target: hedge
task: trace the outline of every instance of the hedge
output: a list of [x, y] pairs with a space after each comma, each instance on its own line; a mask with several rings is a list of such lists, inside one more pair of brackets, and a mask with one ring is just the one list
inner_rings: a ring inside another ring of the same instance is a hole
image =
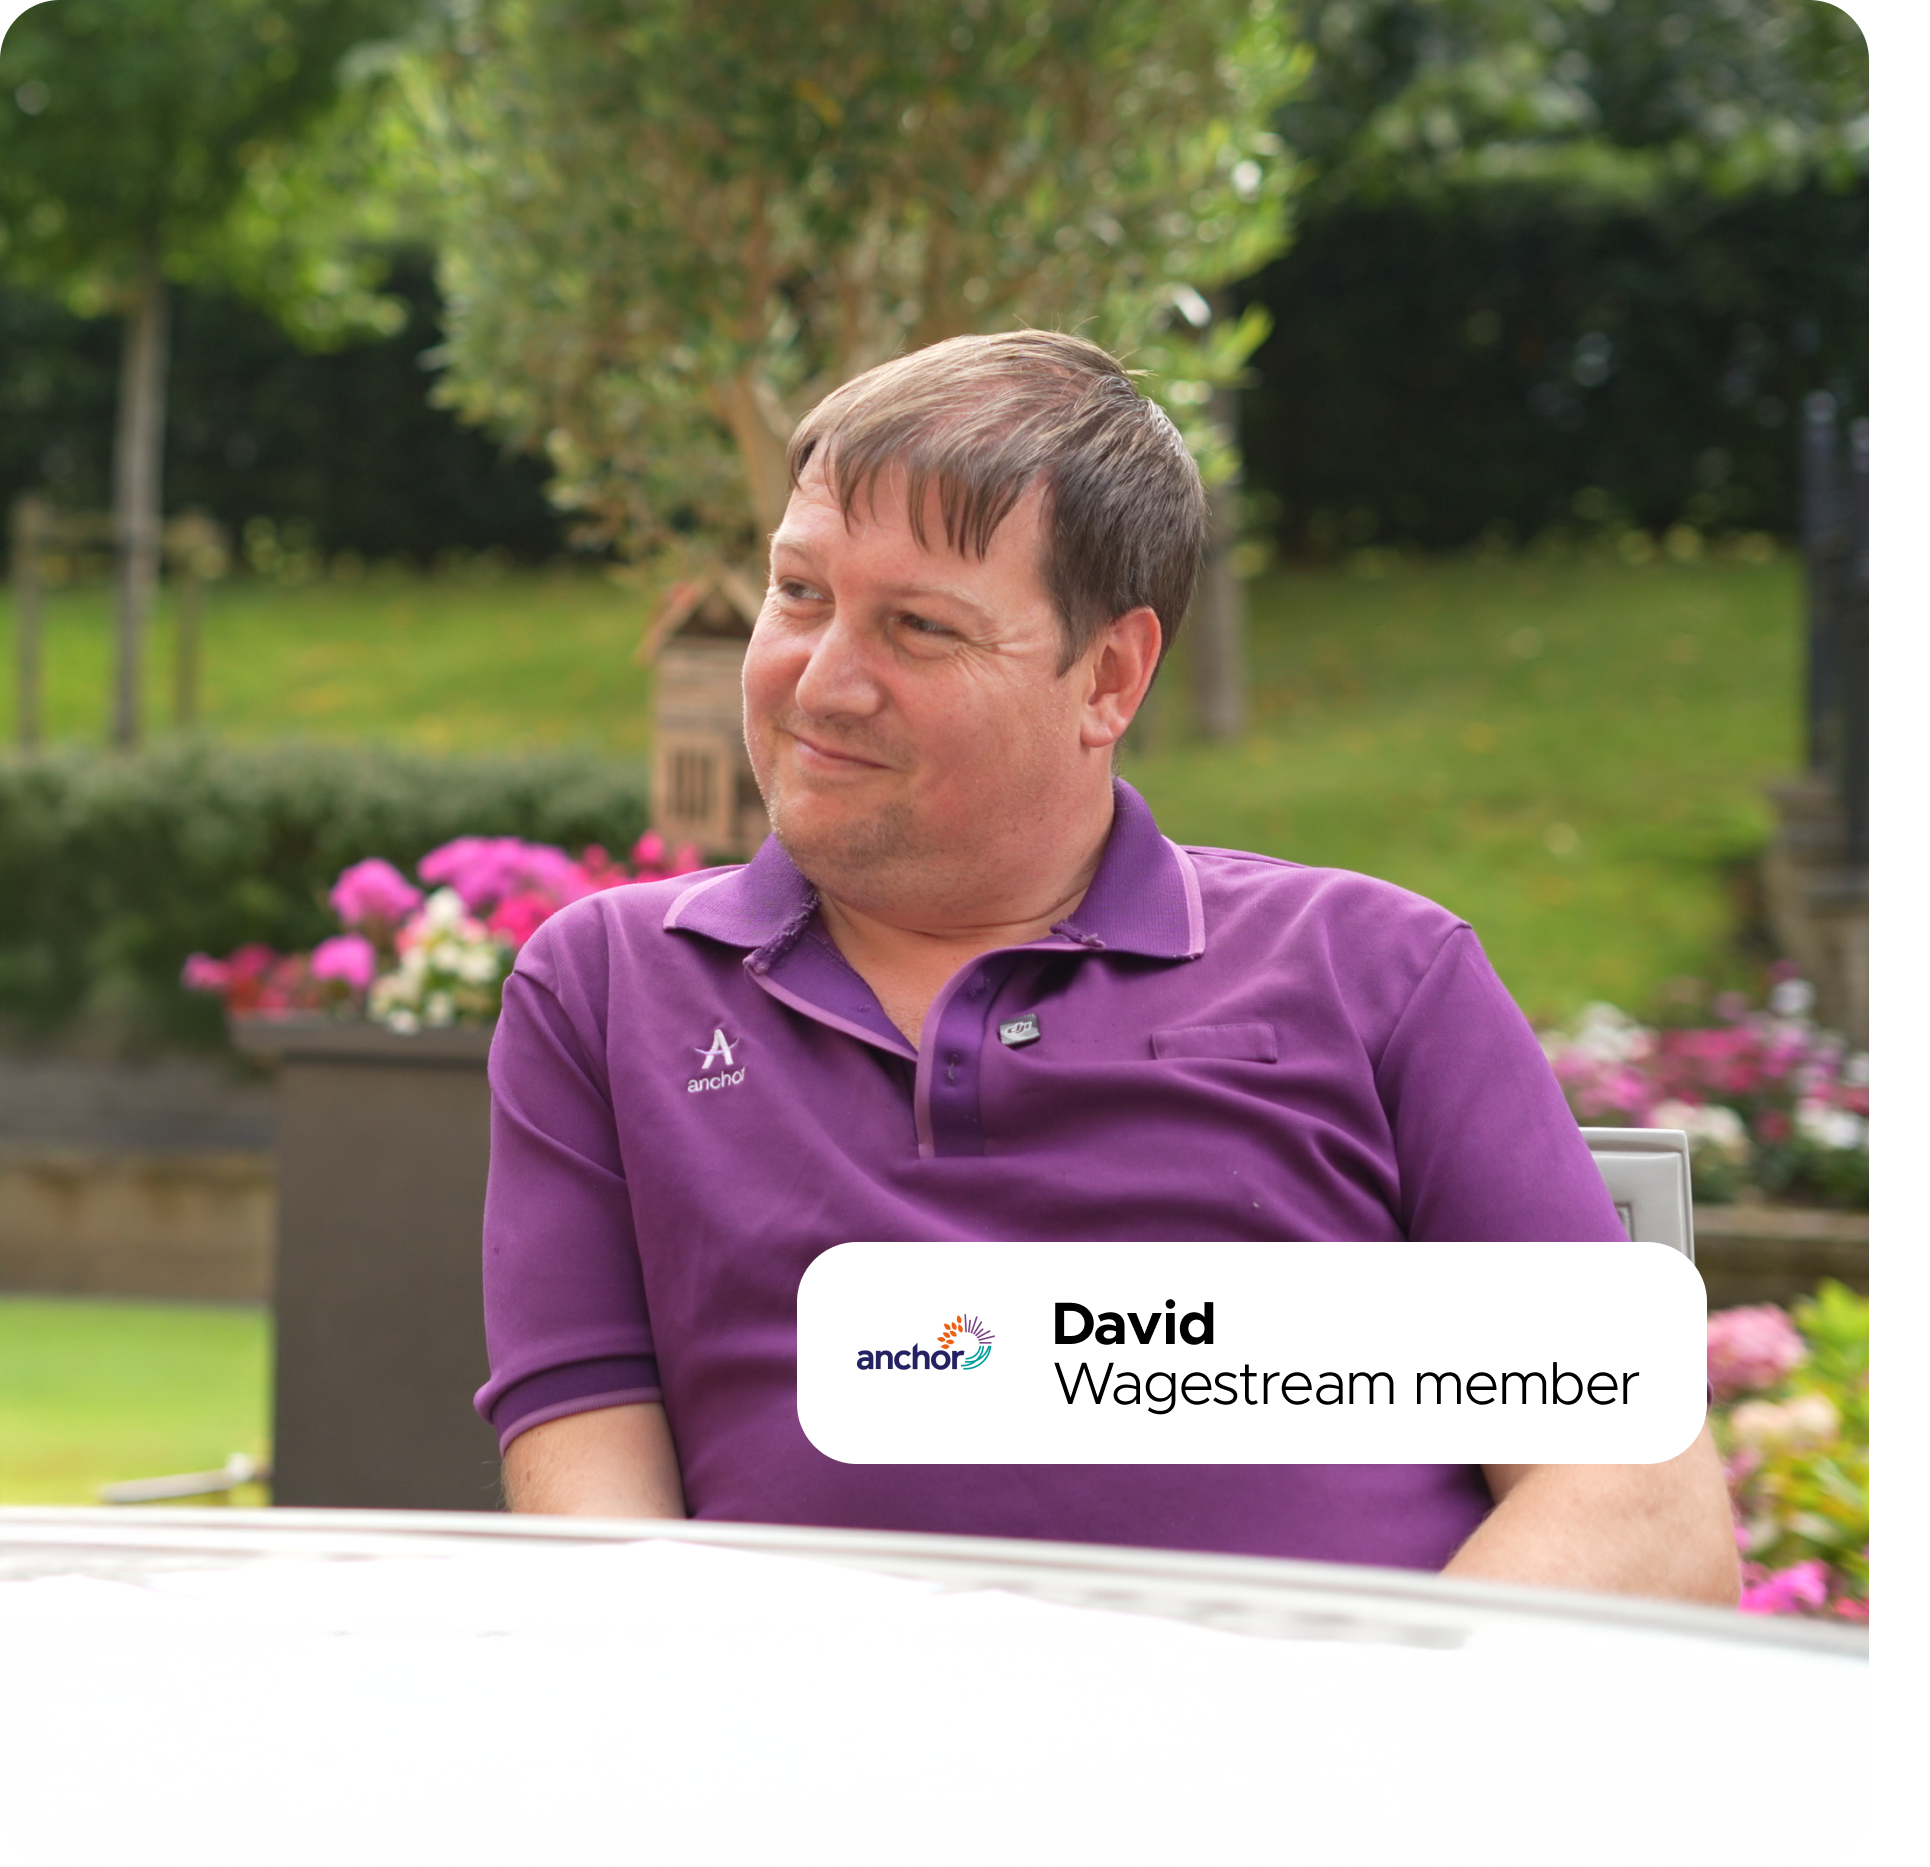
[[1656, 532], [1682, 520], [1702, 532], [1795, 532], [1798, 429], [1805, 396], [1826, 390], [1846, 416], [1865, 413], [1867, 380], [1867, 190], [1809, 186], [1783, 194], [1679, 202], [1672, 210], [1582, 211], [1552, 194], [1492, 189], [1435, 203], [1351, 204], [1307, 219], [1289, 251], [1240, 289], [1271, 312], [1274, 331], [1256, 355], [1241, 418], [1255, 522], [1296, 559], [1324, 559], [1365, 544], [1457, 549], [1488, 531], [1523, 542], [1553, 529], [1633, 524]]
[[383, 856], [408, 872], [427, 850], [459, 834], [515, 835], [577, 849], [591, 842], [625, 851], [648, 824], [643, 768], [576, 753], [486, 758], [430, 757], [371, 747], [290, 746], [256, 749], [175, 744], [132, 755], [72, 752], [0, 758], [0, 1033], [16, 1042], [77, 1039], [126, 1047], [221, 1043], [220, 1008], [179, 988], [184, 956], [197, 950], [220, 954], [256, 940], [283, 950], [311, 944], [334, 929], [324, 892], [341, 869], [362, 856]]

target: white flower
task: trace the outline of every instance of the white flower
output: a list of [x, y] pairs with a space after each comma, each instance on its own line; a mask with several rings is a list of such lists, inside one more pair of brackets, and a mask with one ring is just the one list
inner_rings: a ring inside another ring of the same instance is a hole
[[1617, 1064], [1647, 1056], [1653, 1047], [1653, 1034], [1613, 1004], [1597, 1003], [1585, 1007], [1572, 1035], [1558, 1032], [1544, 1040], [1544, 1050], [1553, 1059], [1572, 1054], [1598, 1063]]
[[501, 969], [500, 951], [493, 945], [471, 947], [464, 952], [450, 969], [464, 982], [473, 985], [487, 985], [494, 982]]
[[1720, 1104], [1693, 1104], [1670, 1099], [1657, 1104], [1650, 1112], [1649, 1123], [1655, 1127], [1681, 1129], [1688, 1134], [1693, 1150], [1712, 1154], [1736, 1164], [1746, 1163], [1750, 1149], [1747, 1128], [1735, 1110]]
[[1803, 979], [1789, 979], [1778, 983], [1769, 994], [1769, 1008], [1776, 1017], [1794, 1020], [1805, 1019], [1812, 1010], [1815, 1000], [1814, 988]]
[[462, 898], [453, 888], [444, 887], [434, 891], [422, 910], [421, 919], [424, 929], [433, 933], [448, 933], [457, 931], [468, 918], [467, 909]]
[[383, 1021], [389, 1029], [400, 1034], [413, 1035], [420, 1029], [420, 1021], [414, 1012], [406, 1009], [396, 1009], [388, 1014]]
[[423, 1008], [424, 1021], [432, 1028], [443, 1028], [454, 1023], [456, 1012], [456, 1005], [453, 995], [446, 991], [434, 991], [427, 996]]
[[1840, 1415], [1827, 1396], [1811, 1392], [1781, 1403], [1760, 1400], [1748, 1401], [1737, 1407], [1731, 1417], [1731, 1427], [1738, 1441], [1768, 1453], [1819, 1449], [1828, 1445], [1840, 1431]]
[[1868, 1125], [1865, 1119], [1850, 1111], [1839, 1109], [1822, 1102], [1806, 1100], [1798, 1104], [1795, 1114], [1795, 1130], [1802, 1138], [1818, 1146], [1835, 1150], [1848, 1150], [1868, 1146]]

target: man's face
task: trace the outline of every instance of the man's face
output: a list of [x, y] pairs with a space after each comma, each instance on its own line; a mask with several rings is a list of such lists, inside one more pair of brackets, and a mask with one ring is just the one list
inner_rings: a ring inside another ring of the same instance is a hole
[[1060, 617], [1041, 580], [1040, 501], [1028, 494], [998, 528], [982, 560], [949, 549], [933, 496], [923, 546], [912, 534], [901, 483], [887, 476], [847, 522], [815, 464], [795, 491], [773, 543], [771, 581], [744, 667], [746, 738], [776, 834], [802, 871], [837, 900], [885, 912], [946, 905], [987, 884], [999, 892], [1003, 874], [1054, 843], [1053, 825], [1085, 800], [1097, 750], [1082, 738], [1089, 673], [1083, 661], [1062, 675]]

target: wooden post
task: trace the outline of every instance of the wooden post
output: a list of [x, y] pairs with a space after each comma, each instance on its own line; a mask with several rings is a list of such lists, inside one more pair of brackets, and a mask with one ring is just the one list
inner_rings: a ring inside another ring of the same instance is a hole
[[1836, 595], [1837, 687], [1840, 705], [1839, 766], [1846, 861], [1867, 865], [1869, 794], [1868, 734], [1869, 726], [1869, 465], [1867, 420], [1858, 420], [1849, 427], [1849, 454], [1840, 507], [1844, 544]]
[[166, 529], [166, 556], [174, 577], [175, 658], [174, 717], [178, 729], [192, 729], [198, 717], [202, 624], [207, 583], [225, 573], [227, 553], [225, 539], [219, 527], [204, 512], [194, 511], [183, 515]]
[[133, 747], [140, 738], [144, 635], [159, 570], [162, 454], [164, 434], [168, 333], [168, 295], [157, 252], [150, 250], [144, 259], [139, 294], [129, 312], [123, 344], [114, 463], [114, 535], [117, 593], [116, 665], [110, 734], [116, 746]]
[[11, 516], [10, 563], [15, 615], [17, 739], [22, 751], [33, 751], [40, 741], [41, 651], [44, 594], [41, 573], [41, 552], [50, 527], [50, 513], [46, 502], [31, 493], [16, 500]]
[[[1237, 739], [1244, 730], [1246, 715], [1245, 596], [1231, 559], [1238, 540], [1239, 487], [1229, 484], [1212, 490], [1206, 566], [1191, 618], [1192, 662], [1196, 726], [1201, 738], [1218, 743]], [[1231, 434], [1237, 435], [1237, 399], [1234, 390], [1223, 388], [1215, 393], [1213, 413]]]
[[1837, 697], [1836, 559], [1841, 548], [1837, 450], [1837, 408], [1833, 396], [1819, 390], [1805, 398], [1800, 460], [1801, 538], [1806, 574], [1807, 608], [1807, 678], [1805, 694], [1805, 734], [1808, 766], [1813, 771], [1825, 771], [1834, 762]]

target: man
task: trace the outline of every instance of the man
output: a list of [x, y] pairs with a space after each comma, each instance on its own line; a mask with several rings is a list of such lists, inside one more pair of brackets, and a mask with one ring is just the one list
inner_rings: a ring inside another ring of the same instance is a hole
[[864, 1467], [835, 1464], [806, 1442], [795, 1418], [794, 1296], [812, 1257], [847, 1238], [1618, 1239], [1618, 1220], [1533, 1038], [1464, 925], [1434, 905], [1366, 877], [1168, 843], [1111, 765], [1197, 581], [1206, 512], [1197, 473], [1173, 427], [1107, 354], [1077, 338], [1031, 333], [955, 340], [889, 363], [837, 391], [801, 423], [790, 449], [794, 487], [744, 671], [746, 738], [775, 834], [748, 866], [598, 895], [557, 915], [521, 954], [490, 1059], [495, 1108], [485, 1254], [492, 1378], [477, 1400], [502, 1437], [512, 1507], [1041, 1536], [1393, 1564], [1576, 1587], [1728, 1601], [1738, 1575], [1725, 1492], [1710, 1436], [1660, 1467]]

